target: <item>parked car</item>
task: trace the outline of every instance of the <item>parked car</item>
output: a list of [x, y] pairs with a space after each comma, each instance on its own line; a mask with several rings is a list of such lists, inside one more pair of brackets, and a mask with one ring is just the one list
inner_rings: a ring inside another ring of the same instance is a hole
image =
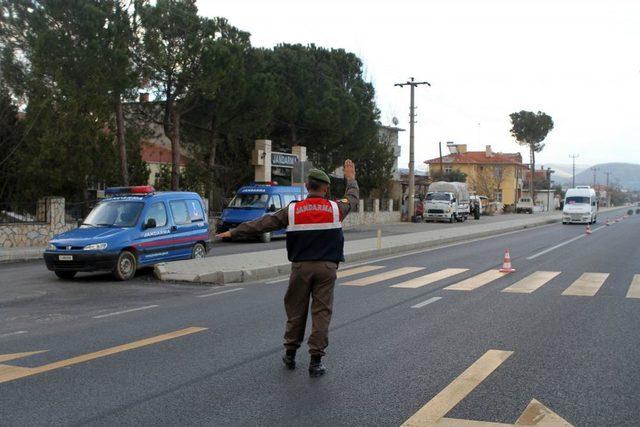
[[108, 188], [105, 192], [109, 197], [97, 204], [77, 229], [53, 237], [44, 253], [46, 267], [62, 279], [72, 279], [78, 272], [99, 271], [111, 271], [117, 280], [127, 280], [132, 278], [139, 267], [149, 266], [159, 262], [204, 257], [209, 249], [209, 226], [202, 199], [196, 192], [156, 192], [152, 186]]
[[516, 205], [516, 213], [527, 213], [532, 214], [534, 211], [534, 205], [533, 201], [531, 197], [520, 197], [517, 202]]
[[[306, 197], [307, 193], [305, 188], [293, 186], [261, 185], [251, 185], [242, 187], [237, 191], [235, 196], [224, 210], [216, 226], [216, 232], [219, 233], [227, 231], [236, 227], [241, 223], [257, 219], [265, 215], [278, 210], [295, 200], [300, 200]], [[279, 230], [271, 233], [263, 233], [260, 237], [260, 241], [266, 243], [270, 242], [273, 236], [285, 236], [285, 230]]]

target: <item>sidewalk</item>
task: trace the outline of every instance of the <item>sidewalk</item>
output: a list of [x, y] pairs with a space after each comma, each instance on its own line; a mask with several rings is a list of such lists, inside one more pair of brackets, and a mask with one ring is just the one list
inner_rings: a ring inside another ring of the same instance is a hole
[[[278, 277], [289, 274], [290, 266], [285, 249], [271, 250], [245, 253], [241, 255], [227, 255], [202, 259], [158, 264], [155, 268], [155, 274], [160, 280], [220, 284], [247, 282]], [[382, 236], [381, 247], [377, 248], [377, 238], [369, 238], [345, 242], [345, 254], [347, 262], [351, 262], [426, 248], [483, 237], [559, 222], [561, 218], [561, 212], [546, 214], [520, 217], [512, 220], [492, 223], [482, 223], [465, 227], [451, 227], [408, 234]]]
[[8, 262], [23, 261], [37, 259], [42, 259], [45, 247], [19, 247], [15, 248], [0, 248], [0, 263]]

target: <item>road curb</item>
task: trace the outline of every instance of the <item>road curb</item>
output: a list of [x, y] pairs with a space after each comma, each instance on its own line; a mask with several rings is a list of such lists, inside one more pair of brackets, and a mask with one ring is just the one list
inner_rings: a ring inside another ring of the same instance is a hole
[[[291, 265], [289, 261], [267, 267], [247, 268], [232, 270], [217, 270], [206, 273], [172, 272], [171, 263], [163, 263], [155, 266], [154, 273], [159, 280], [166, 281], [177, 281], [214, 284], [221, 285], [248, 282], [252, 282], [280, 277], [289, 274]], [[497, 230], [495, 229], [473, 232], [467, 234], [424, 241], [417, 243], [402, 244], [375, 249], [365, 250], [345, 254], [346, 262], [354, 262], [424, 249], [500, 234], [562, 222], [560, 217], [541, 219], [532, 223], [506, 226]], [[216, 258], [211, 258], [213, 263]]]

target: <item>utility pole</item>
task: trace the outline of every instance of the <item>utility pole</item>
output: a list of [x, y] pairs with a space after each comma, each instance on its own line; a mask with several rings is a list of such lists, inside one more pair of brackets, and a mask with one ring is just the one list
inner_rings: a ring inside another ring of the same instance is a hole
[[599, 168], [593, 167], [592, 166], [593, 176], [593, 186], [594, 190], [596, 186], [596, 172], [600, 170]]
[[411, 221], [415, 214], [414, 208], [415, 186], [414, 152], [414, 133], [415, 113], [414, 90], [416, 86], [427, 84], [425, 85], [432, 86], [427, 82], [415, 82], [412, 76], [407, 82], [394, 84], [394, 86], [404, 87], [405, 86], [410, 86], [410, 129], [409, 172], [409, 178], [408, 213], [409, 221]]
[[607, 203], [607, 207], [610, 207], [610, 197], [609, 180], [611, 172], [610, 171], [606, 171], [608, 172], [605, 172], [606, 178], [606, 185]]
[[571, 158], [572, 158], [573, 162], [572, 187], [573, 188], [575, 188], [575, 159], [579, 157], [578, 153], [573, 155], [568, 156]]
[[442, 149], [442, 145], [440, 140], [439, 145], [439, 151], [440, 169], [440, 178], [442, 181], [443, 173], [443, 162]]

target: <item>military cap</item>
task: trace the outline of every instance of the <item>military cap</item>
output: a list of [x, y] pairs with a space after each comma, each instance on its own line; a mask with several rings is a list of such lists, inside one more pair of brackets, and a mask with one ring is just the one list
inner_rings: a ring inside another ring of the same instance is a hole
[[314, 168], [309, 170], [308, 174], [308, 178], [311, 179], [329, 184], [331, 183], [329, 176], [323, 171], [319, 169]]

